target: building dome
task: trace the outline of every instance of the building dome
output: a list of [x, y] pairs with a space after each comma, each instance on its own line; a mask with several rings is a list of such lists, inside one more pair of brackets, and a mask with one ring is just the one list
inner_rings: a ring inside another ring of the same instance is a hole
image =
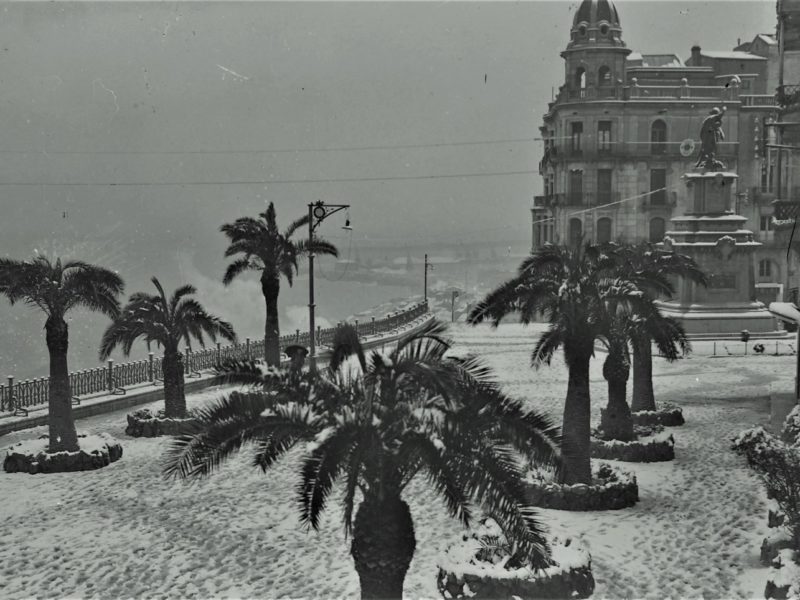
[[618, 13], [616, 8], [611, 0], [582, 0], [581, 4], [576, 13], [573, 20], [573, 29], [577, 29], [582, 23], [588, 28], [598, 27], [602, 21], [613, 27], [620, 28], [620, 22]]
[[583, 0], [574, 16], [570, 34], [570, 42], [568, 48], [592, 46], [621, 47], [625, 46], [621, 39], [622, 32], [618, 12], [611, 0]]

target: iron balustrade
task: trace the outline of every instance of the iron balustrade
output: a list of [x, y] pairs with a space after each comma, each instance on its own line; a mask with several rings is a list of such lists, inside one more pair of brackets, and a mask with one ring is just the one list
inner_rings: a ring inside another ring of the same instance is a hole
[[[122, 363], [108, 362], [105, 366], [71, 372], [69, 376], [70, 394], [78, 401], [78, 397], [114, 393], [124, 393], [124, 388], [142, 384], [160, 384], [163, 380], [163, 356], [155, 356], [151, 351], [147, 359]], [[255, 360], [264, 358], [264, 340], [253, 341], [248, 338], [245, 342], [204, 348], [197, 350], [187, 349], [183, 354], [186, 375], [197, 374], [211, 369], [221, 362], [227, 360]], [[12, 412], [47, 403], [49, 398], [49, 377], [17, 381], [12, 377], [8, 377], [7, 381], [0, 385], [0, 412]], [[372, 319], [364, 324], [358, 321], [353, 323], [360, 337], [374, 336], [394, 332], [401, 327], [414, 321], [428, 312], [427, 302], [422, 302], [404, 310], [391, 313], [382, 319]], [[309, 333], [296, 331], [291, 334], [281, 336], [279, 342], [282, 350], [292, 344], [308, 344]], [[321, 346], [331, 344], [339, 326], [317, 329], [317, 343]]]

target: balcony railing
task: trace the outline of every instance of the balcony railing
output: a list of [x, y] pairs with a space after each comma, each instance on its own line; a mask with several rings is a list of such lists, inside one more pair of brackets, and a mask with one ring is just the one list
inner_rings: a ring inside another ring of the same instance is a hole
[[570, 193], [566, 193], [560, 192], [546, 196], [542, 196], [543, 200], [543, 207], [555, 206], [568, 207], [581, 207], [600, 206], [620, 200], [620, 193], [616, 191], [604, 192], [594, 192]]
[[772, 107], [777, 106], [778, 102], [776, 94], [772, 94], [770, 95], [742, 95], [739, 97], [741, 102], [742, 107]]
[[[140, 384], [158, 384], [163, 381], [163, 359], [149, 352], [149, 359], [117, 364], [111, 360], [105, 365], [92, 369], [69, 373], [70, 389], [75, 403], [79, 402], [79, 397], [97, 394], [125, 393], [124, 387]], [[246, 360], [264, 358], [264, 340], [258, 340], [253, 343], [248, 339], [243, 343], [224, 345], [218, 344], [214, 347], [196, 351], [187, 349], [184, 354], [185, 373], [187, 377], [206, 369], [210, 369], [228, 359]], [[0, 384], [0, 412], [10, 411], [26, 413], [29, 407], [48, 403], [49, 395], [49, 378], [45, 377], [17, 382], [10, 376], [5, 384]], [[370, 322], [354, 323], [359, 336], [377, 335], [388, 332], [413, 321], [427, 312], [427, 303], [423, 302], [405, 310], [390, 314], [386, 318], [377, 320], [372, 318]], [[309, 341], [309, 334], [298, 330], [294, 333], [280, 338], [281, 350], [292, 344], [306, 345]], [[316, 342], [321, 346], [331, 344], [337, 331], [336, 327], [322, 329], [317, 327]]]
[[[736, 85], [704, 86], [691, 86], [687, 84], [661, 85], [639, 85], [634, 78], [630, 84], [606, 86], [594, 86], [581, 89], [569, 89], [565, 87], [561, 88], [553, 105], [564, 102], [616, 100], [650, 100], [665, 99], [678, 100], [682, 99], [691, 100], [703, 99], [735, 101], [740, 98], [740, 88]], [[748, 102], [756, 102], [756, 100], [748, 100]], [[755, 97], [749, 94], [750, 99]], [[766, 98], [760, 101], [767, 102]]]
[[[696, 160], [699, 154], [700, 141], [695, 141], [695, 149], [691, 155], [684, 157], [681, 152], [682, 142], [677, 141], [657, 142], [644, 141], [638, 142], [610, 141], [607, 146], [599, 147], [587, 140], [579, 151], [573, 150], [569, 142], [556, 145], [547, 156], [547, 164], [580, 159], [602, 160], [604, 158], [653, 156], [679, 160]], [[717, 157], [735, 158], [738, 154], [739, 142], [720, 142], [717, 148]]]
[[800, 85], [787, 85], [779, 86], [777, 90], [777, 102], [779, 106], [785, 107], [800, 104]]

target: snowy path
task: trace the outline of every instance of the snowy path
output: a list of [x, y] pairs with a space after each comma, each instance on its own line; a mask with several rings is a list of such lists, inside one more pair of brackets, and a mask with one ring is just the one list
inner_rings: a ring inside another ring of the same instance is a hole
[[[135, 440], [124, 437], [124, 411], [79, 421], [79, 430], [90, 432], [106, 431], [123, 441], [125, 454], [120, 462], [95, 472], [38, 476], [0, 474], [0, 597], [11, 599], [32, 597], [202, 597], [357, 597], [358, 583], [341, 525], [341, 508], [338, 500], [331, 503], [320, 533], [305, 532], [298, 523], [294, 498], [298, 452], [294, 453], [266, 475], [248, 465], [249, 453], [242, 454], [210, 479], [190, 486], [161, 480], [158, 465], [166, 440]], [[757, 481], [728, 449], [728, 439], [742, 428], [767, 422], [766, 386], [777, 377], [791, 385], [793, 357], [688, 360], [671, 365], [656, 361], [656, 390], [660, 398], [683, 404], [688, 425], [675, 429], [677, 461], [659, 465], [626, 465], [639, 476], [641, 501], [634, 509], [582, 514], [542, 510], [542, 518], [556, 530], [583, 537], [591, 547], [598, 597], [709, 598], [752, 597], [748, 589], [763, 590], [764, 569], [754, 572], [759, 579], [745, 589], [739, 583], [747, 569], [755, 566], [760, 538], [766, 529], [766, 509]], [[565, 389], [565, 369], [559, 356], [551, 368], [534, 372], [528, 366], [534, 332], [509, 325], [494, 333], [487, 329], [455, 329], [456, 352], [477, 351], [493, 365], [511, 393], [534, 400], [542, 408], [559, 415]], [[418, 482], [408, 494], [416, 527], [417, 552], [405, 585], [408, 597], [436, 597], [435, 560], [439, 552], [460, 536], [460, 527], [447, 516], [441, 502]], [[595, 411], [605, 402], [605, 386], [597, 359], [592, 372]], [[45, 432], [41, 428], [2, 437], [1, 446]], [[206, 402], [221, 392], [213, 389], [191, 396], [190, 403]]]

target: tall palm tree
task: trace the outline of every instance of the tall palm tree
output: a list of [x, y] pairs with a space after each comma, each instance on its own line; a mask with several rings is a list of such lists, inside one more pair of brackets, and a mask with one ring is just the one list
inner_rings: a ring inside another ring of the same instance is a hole
[[131, 295], [127, 304], [119, 315], [105, 331], [100, 346], [100, 360], [106, 360], [119, 344], [124, 354], [129, 355], [135, 340], [141, 338], [149, 343], [154, 342], [164, 348], [163, 366], [165, 406], [165, 416], [169, 418], [183, 418], [187, 415], [184, 388], [184, 371], [183, 356], [180, 351], [180, 344], [183, 340], [188, 346], [193, 338], [204, 348], [204, 333], [215, 343], [217, 336], [235, 342], [236, 337], [232, 327], [229, 323], [207, 313], [197, 300], [188, 297], [198, 292], [192, 285], [185, 285], [179, 288], [168, 298], [159, 280], [153, 276], [152, 281], [158, 293], [154, 295], [140, 292]]
[[589, 370], [595, 342], [603, 339], [609, 329], [609, 303], [621, 304], [639, 299], [642, 293], [632, 282], [608, 276], [609, 269], [614, 266], [614, 259], [596, 246], [559, 247], [547, 244], [522, 262], [516, 277], [498, 287], [477, 304], [468, 317], [468, 323], [477, 324], [490, 319], [495, 327], [510, 313], [519, 311], [522, 324], [528, 324], [543, 313], [549, 324], [548, 330], [539, 337], [530, 360], [535, 368], [550, 363], [557, 349], [562, 346], [569, 373], [562, 428], [563, 482], [570, 483], [591, 483], [590, 444], [591, 436]]
[[[707, 285], [707, 277], [693, 258], [673, 251], [664, 251], [649, 243], [641, 243], [618, 248], [616, 254], [619, 259], [617, 268], [622, 276], [636, 279], [646, 294], [653, 299], [673, 296], [674, 290], [673, 280], [679, 279], [698, 285]], [[681, 324], [673, 319], [662, 320], [640, 321], [631, 333], [631, 344], [633, 352], [633, 393], [631, 407], [632, 412], [656, 410], [653, 388], [651, 340], [655, 341], [661, 353], [669, 360], [675, 360], [691, 348]], [[645, 282], [660, 281], [659, 285], [651, 285]], [[673, 350], [677, 345], [681, 350], [680, 355]]]
[[72, 411], [72, 396], [69, 379], [68, 358], [69, 335], [65, 315], [73, 308], [80, 307], [101, 313], [113, 318], [120, 312], [117, 297], [124, 289], [124, 283], [118, 274], [105, 268], [74, 260], [63, 261], [57, 257], [54, 262], [43, 256], [37, 256], [33, 259], [24, 261], [0, 258], [0, 294], [5, 295], [12, 305], [19, 301], [41, 309], [47, 317], [45, 324], [46, 340], [50, 358], [48, 407], [49, 437], [49, 452], [77, 451], [79, 447]]
[[278, 303], [281, 275], [291, 286], [298, 269], [298, 258], [309, 252], [338, 256], [338, 249], [328, 241], [314, 235], [312, 248], [307, 240], [292, 240], [293, 236], [300, 227], [309, 224], [307, 215], [291, 223], [285, 231], [281, 232], [277, 225], [274, 205], [271, 201], [266, 211], [259, 214], [259, 218], [242, 217], [221, 227], [221, 231], [228, 237], [229, 245], [225, 252], [226, 257], [241, 255], [228, 265], [222, 281], [227, 286], [239, 275], [250, 270], [261, 271], [260, 281], [266, 307], [265, 334], [265, 357], [268, 365], [278, 365], [280, 361], [280, 337]]
[[[262, 385], [260, 393], [234, 394], [201, 412], [197, 432], [177, 437], [168, 453], [166, 476], [191, 477], [206, 475], [248, 442], [256, 443], [254, 462], [265, 470], [297, 443], [307, 441], [297, 492], [302, 522], [316, 530], [334, 484], [341, 479], [344, 484], [344, 522], [346, 534], [352, 534], [351, 552], [360, 580], [362, 598], [402, 598], [404, 579], [416, 547], [412, 517], [403, 496], [410, 481], [420, 473], [443, 499], [448, 512], [467, 526], [474, 520], [470, 501], [476, 501], [499, 523], [518, 549], [515, 558], [538, 568], [549, 564], [549, 551], [544, 532], [527, 500], [521, 478], [531, 464], [558, 466], [558, 433], [548, 419], [504, 395], [488, 370], [474, 358], [444, 358], [450, 344], [443, 338], [444, 326], [438, 323], [400, 340], [387, 356], [374, 351], [367, 357], [353, 327], [344, 325], [337, 333], [329, 366], [318, 374], [271, 370], [262, 375], [255, 365], [237, 365], [229, 375], [228, 381]], [[361, 501], [353, 517], [358, 495]]]

